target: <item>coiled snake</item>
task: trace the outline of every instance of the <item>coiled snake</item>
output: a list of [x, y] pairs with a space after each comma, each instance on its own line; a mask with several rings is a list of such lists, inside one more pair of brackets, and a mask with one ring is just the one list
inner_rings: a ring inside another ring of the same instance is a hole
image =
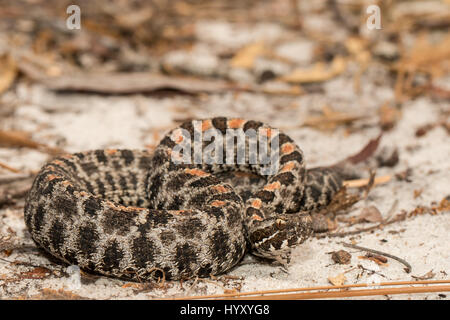
[[[247, 249], [256, 255], [285, 263], [289, 258], [291, 248], [307, 239], [312, 233], [310, 212], [328, 203], [342, 184], [339, 173], [330, 169], [318, 168], [306, 171], [301, 149], [286, 135], [262, 122], [221, 117], [204, 120], [186, 122], [167, 134], [153, 152], [145, 150], [96, 150], [61, 156], [45, 165], [38, 174], [27, 197], [25, 207], [25, 222], [35, 242], [52, 255], [70, 264], [75, 264], [88, 271], [131, 280], [146, 281], [162, 274], [168, 279], [182, 279], [208, 276], [223, 273], [238, 264]], [[262, 162], [260, 154], [265, 150], [269, 156]], [[238, 140], [247, 131], [257, 135], [244, 135], [244, 140]], [[268, 162], [274, 170], [267, 174]], [[207, 154], [215, 161], [205, 161]]]

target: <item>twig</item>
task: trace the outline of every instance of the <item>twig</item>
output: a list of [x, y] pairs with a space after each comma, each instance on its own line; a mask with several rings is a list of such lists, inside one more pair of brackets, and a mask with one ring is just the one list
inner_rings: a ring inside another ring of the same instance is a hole
[[387, 223], [390, 219], [392, 215], [393, 215], [397, 208], [398, 203], [398, 199], [395, 199], [395, 200], [392, 205], [385, 217], [384, 222]]
[[0, 167], [10, 171], [14, 173], [19, 173], [22, 172], [18, 169], [12, 167], [5, 163], [0, 161]]
[[185, 294], [187, 295], [194, 287], [197, 283], [199, 278], [198, 276], [197, 276], [194, 281], [192, 285], [187, 289]]
[[[347, 180], [343, 182], [343, 185], [349, 188], [357, 188], [367, 186], [370, 182], [370, 178], [368, 179], [361, 179], [351, 180]], [[382, 176], [374, 178], [373, 185], [383, 184], [388, 182], [392, 179], [390, 175], [385, 175], [387, 176]]]
[[375, 179], [376, 171], [374, 170], [370, 170], [370, 175], [369, 180], [364, 191], [363, 199], [366, 200], [372, 188], [374, 187], [375, 183]]
[[345, 243], [343, 241], [342, 245], [346, 246], [344, 247], [352, 248], [365, 251], [391, 258], [398, 261], [406, 266], [406, 268], [404, 269], [406, 273], [410, 273], [412, 269], [411, 265], [406, 261], [400, 258], [393, 255], [376, 250], [359, 246], [351, 244]]

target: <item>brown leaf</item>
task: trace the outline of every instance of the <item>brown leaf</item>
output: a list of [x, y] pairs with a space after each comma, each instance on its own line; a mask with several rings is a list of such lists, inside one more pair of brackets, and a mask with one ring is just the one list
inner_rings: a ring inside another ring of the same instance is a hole
[[346, 60], [340, 56], [336, 56], [330, 65], [326, 65], [325, 63], [321, 62], [316, 63], [312, 68], [304, 69], [296, 69], [291, 73], [287, 75], [281, 77], [280, 79], [287, 82], [300, 83], [322, 82], [331, 79], [344, 72], [346, 68]]
[[374, 153], [378, 147], [381, 140], [382, 134], [380, 134], [377, 138], [370, 140], [368, 143], [361, 151], [354, 155], [349, 157], [345, 160], [343, 161], [349, 162], [353, 164], [356, 164], [365, 160], [369, 157], [374, 154]]
[[386, 103], [382, 105], [378, 111], [379, 115], [379, 119], [380, 125], [383, 130], [388, 130], [392, 129], [400, 118], [401, 116], [401, 112], [396, 108], [390, 104]]
[[332, 260], [336, 263], [343, 264], [349, 264], [351, 260], [351, 256], [352, 257], [350, 253], [344, 250], [340, 250], [336, 252], [332, 252], [332, 257], [331, 255]]
[[416, 276], [412, 275], [413, 278], [417, 280], [427, 280], [432, 279], [435, 275], [431, 269], [430, 271], [422, 276]]
[[10, 55], [5, 55], [1, 57], [0, 58], [0, 95], [4, 92], [11, 86], [15, 79], [17, 75], [17, 69], [15, 61], [14, 61]]
[[153, 10], [150, 6], [145, 8], [141, 8], [140, 10], [122, 13], [123, 14], [115, 15], [114, 18], [118, 25], [126, 29], [134, 29], [138, 27], [145, 22], [152, 18], [153, 14]]
[[361, 221], [370, 222], [379, 222], [383, 221], [382, 215], [381, 214], [379, 210], [374, 206], [370, 206], [368, 207], [364, 207], [358, 217]]
[[342, 273], [334, 277], [328, 277], [328, 281], [333, 285], [336, 286], [340, 286], [344, 285], [346, 280], [347, 280], [344, 273]]
[[397, 78], [395, 86], [395, 92], [396, 100], [401, 102], [405, 100], [405, 94], [414, 94], [413, 81], [416, 74], [423, 73], [428, 75], [432, 78], [438, 78], [449, 72], [450, 48], [450, 36], [443, 37], [443, 40], [437, 43], [432, 43], [427, 39], [426, 34], [418, 35], [416, 42], [407, 52], [394, 66], [394, 68], [397, 72]]
[[32, 271], [21, 273], [21, 278], [26, 279], [42, 279], [50, 275], [51, 273], [52, 272], [48, 269], [44, 267], [35, 267]]
[[416, 199], [422, 194], [423, 190], [424, 189], [416, 189], [414, 190], [413, 191], [413, 198]]
[[230, 289], [224, 288], [224, 293], [227, 294], [237, 294], [238, 292], [238, 290], [234, 288], [232, 289]]
[[351, 114], [340, 112], [335, 111], [328, 106], [324, 106], [322, 111], [323, 115], [319, 116], [309, 117], [304, 121], [303, 126], [307, 126], [314, 127], [321, 130], [333, 130], [339, 125], [351, 124], [355, 121], [367, 118], [367, 115], [359, 114]]
[[70, 291], [62, 290], [64, 289], [55, 290], [47, 288], [41, 289], [41, 293], [30, 297], [30, 299], [37, 300], [83, 300], [88, 299], [88, 298], [77, 295]]
[[232, 59], [230, 63], [232, 67], [237, 68], [244, 68], [249, 69], [253, 67], [255, 59], [265, 53], [267, 49], [262, 42], [257, 42], [248, 45], [238, 51]]

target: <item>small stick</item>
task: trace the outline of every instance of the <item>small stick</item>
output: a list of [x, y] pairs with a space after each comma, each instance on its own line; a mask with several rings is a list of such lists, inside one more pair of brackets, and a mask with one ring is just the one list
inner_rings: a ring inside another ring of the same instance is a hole
[[199, 277], [197, 276], [194, 281], [192, 285], [186, 290], [185, 295], [187, 296], [197, 283], [199, 279]]
[[351, 244], [345, 243], [343, 242], [342, 244], [346, 247], [352, 248], [365, 251], [368, 252], [380, 255], [394, 259], [406, 266], [406, 268], [404, 269], [406, 273], [410, 273], [412, 269], [411, 265], [406, 261], [400, 258], [393, 255], [376, 250], [363, 247]]
[[[349, 188], [355, 188], [367, 186], [370, 182], [370, 178], [368, 179], [361, 179], [351, 180], [347, 180], [343, 182], [343, 185]], [[386, 175], [388, 176], [383, 176], [377, 177], [373, 179], [373, 185], [383, 184], [389, 182], [391, 179], [391, 175]]]
[[20, 173], [22, 172], [18, 169], [12, 167], [5, 163], [0, 161], [0, 167], [10, 171], [14, 173]]
[[375, 179], [375, 174], [376, 174], [375, 170], [370, 170], [370, 175], [369, 180], [367, 184], [364, 192], [363, 199], [366, 200], [369, 194], [370, 190], [374, 187]]

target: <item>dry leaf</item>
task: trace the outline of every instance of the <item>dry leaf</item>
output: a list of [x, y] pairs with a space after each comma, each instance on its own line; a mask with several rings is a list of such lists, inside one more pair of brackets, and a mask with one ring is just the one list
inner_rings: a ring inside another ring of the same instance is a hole
[[424, 189], [416, 189], [414, 190], [413, 191], [413, 198], [416, 199], [422, 194], [423, 190]]
[[304, 121], [303, 126], [307, 126], [314, 127], [321, 130], [334, 130], [338, 125], [349, 124], [355, 121], [367, 118], [367, 115], [361, 115], [363, 114], [356, 115], [340, 112], [335, 111], [327, 106], [323, 106], [323, 115], [319, 116], [309, 117]]
[[122, 288], [126, 288], [141, 289], [143, 288], [144, 284], [140, 283], [136, 283], [128, 282], [130, 283], [126, 283], [120, 287]]
[[42, 279], [50, 275], [51, 273], [52, 272], [48, 269], [44, 267], [35, 267], [32, 271], [21, 273], [21, 278], [26, 279]]
[[358, 217], [361, 220], [367, 222], [379, 222], [383, 221], [382, 215], [381, 214], [379, 210], [374, 206], [370, 206], [368, 207], [364, 207]]
[[88, 298], [78, 295], [70, 291], [62, 290], [64, 289], [55, 290], [47, 288], [43, 288], [40, 294], [34, 295], [30, 297], [29, 298], [29, 299], [38, 300], [83, 300], [88, 299]]
[[392, 129], [401, 116], [401, 112], [396, 108], [392, 106], [388, 103], [386, 103], [382, 105], [378, 111], [380, 120], [379, 120], [381, 128], [385, 130], [387, 130]]
[[237, 294], [238, 292], [238, 290], [234, 288], [232, 289], [228, 289], [224, 288], [224, 293], [227, 294]]
[[342, 273], [334, 277], [328, 277], [328, 281], [333, 285], [336, 286], [340, 286], [344, 285], [347, 279], [346, 278], [344, 273]]
[[345, 43], [346, 47], [349, 52], [359, 65], [359, 69], [355, 72], [354, 76], [354, 80], [355, 90], [358, 92], [360, 89], [360, 80], [361, 76], [368, 66], [372, 56], [370, 51], [367, 48], [368, 44], [366, 39], [361, 38], [357, 37], [349, 37]]
[[256, 58], [262, 55], [266, 52], [266, 48], [263, 42], [255, 42], [257, 43], [250, 44], [246, 46], [237, 52], [230, 62], [232, 67], [237, 68], [244, 68], [249, 69], [253, 67]]
[[416, 276], [412, 275], [413, 278], [417, 280], [427, 280], [432, 279], [435, 275], [431, 269], [430, 271], [422, 276]]
[[296, 69], [291, 73], [282, 77], [281, 76], [281, 80], [288, 82], [299, 83], [322, 82], [330, 79], [340, 74], [345, 71], [346, 67], [346, 60], [342, 57], [336, 56], [330, 65], [326, 65], [325, 63], [321, 62], [315, 64], [312, 68], [306, 69]]
[[340, 264], [349, 264], [351, 260], [351, 256], [352, 257], [350, 253], [344, 250], [340, 250], [336, 252], [333, 252], [331, 257], [334, 262]]
[[10, 55], [5, 55], [1, 57], [0, 58], [0, 94], [1, 94], [7, 90], [11, 86], [15, 79], [17, 75], [17, 69], [15, 61], [14, 61]]
[[134, 29], [138, 27], [145, 22], [152, 18], [153, 14], [153, 10], [151, 7], [147, 7], [141, 9], [137, 11], [127, 12], [119, 15], [115, 15], [114, 18], [120, 26], [126, 29]]
[[426, 37], [426, 34], [419, 36], [414, 45], [393, 67], [397, 72], [397, 78], [395, 86], [396, 101], [404, 101], [404, 93], [413, 93], [413, 81], [417, 73], [423, 73], [428, 75], [431, 77], [431, 81], [444, 75], [450, 71], [450, 36], [447, 36], [444, 40], [437, 44], [431, 44]]

